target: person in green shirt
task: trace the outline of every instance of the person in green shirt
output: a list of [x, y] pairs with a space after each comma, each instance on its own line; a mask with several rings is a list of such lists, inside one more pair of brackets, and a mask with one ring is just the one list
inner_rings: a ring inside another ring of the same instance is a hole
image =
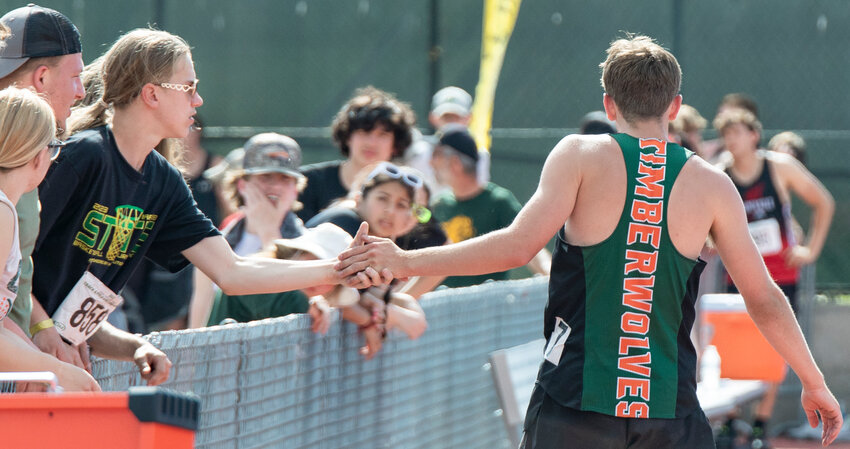
[[[462, 127], [455, 127], [448, 130], [442, 134], [432, 156], [431, 163], [436, 177], [440, 183], [450, 186], [451, 191], [436, 198], [433, 208], [433, 212], [451, 241], [456, 243], [506, 227], [511, 224], [522, 206], [510, 191], [491, 182], [482, 185], [477, 181], [476, 170], [479, 154], [477, 146], [468, 131]], [[475, 276], [453, 276], [445, 279], [442, 284], [451, 287], [462, 287], [480, 284], [489, 279], [496, 280], [508, 279], [508, 271], [488, 274]], [[544, 247], [526, 266], [535, 274], [548, 275], [552, 257]]]

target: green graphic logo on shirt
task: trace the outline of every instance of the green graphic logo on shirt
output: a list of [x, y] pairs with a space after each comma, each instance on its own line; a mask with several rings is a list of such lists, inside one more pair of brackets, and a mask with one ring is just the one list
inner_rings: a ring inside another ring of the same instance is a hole
[[105, 265], [122, 265], [137, 252], [141, 244], [146, 240], [158, 217], [152, 214], [145, 214], [141, 208], [130, 205], [116, 206], [114, 214], [110, 214], [110, 209], [100, 204], [95, 203], [84, 219], [81, 230], [76, 235], [74, 245], [90, 255], [89, 262]]

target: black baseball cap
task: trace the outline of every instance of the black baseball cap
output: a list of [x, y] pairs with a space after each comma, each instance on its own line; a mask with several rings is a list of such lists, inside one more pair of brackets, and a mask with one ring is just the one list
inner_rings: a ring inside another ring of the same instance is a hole
[[78, 53], [82, 51], [79, 32], [72, 22], [64, 15], [55, 10], [31, 4], [24, 7], [18, 8], [4, 15], [0, 20], [9, 30], [9, 35], [2, 39], [0, 47], [0, 78], [5, 77], [16, 70], [31, 58], [59, 56]]
[[439, 140], [439, 145], [451, 147], [454, 150], [471, 158], [476, 162], [479, 160], [478, 147], [470, 133], [464, 128], [452, 129], [442, 133]]

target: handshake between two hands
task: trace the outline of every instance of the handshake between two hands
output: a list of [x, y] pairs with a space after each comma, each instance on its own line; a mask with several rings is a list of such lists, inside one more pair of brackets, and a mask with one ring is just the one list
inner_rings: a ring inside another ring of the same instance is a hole
[[364, 289], [373, 286], [388, 285], [394, 278], [394, 271], [398, 266], [399, 255], [402, 251], [395, 244], [392, 240], [368, 235], [368, 224], [363, 221], [354, 239], [345, 251], [338, 255], [339, 261], [334, 267], [338, 282], [353, 288]]

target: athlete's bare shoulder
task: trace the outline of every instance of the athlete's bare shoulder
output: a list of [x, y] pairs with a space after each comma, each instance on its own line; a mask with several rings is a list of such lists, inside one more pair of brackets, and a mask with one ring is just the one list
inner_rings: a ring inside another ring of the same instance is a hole
[[608, 135], [583, 135], [573, 134], [562, 138], [555, 146], [546, 159], [541, 176], [541, 185], [551, 187], [553, 191], [568, 192], [570, 189], [565, 190], [568, 183], [576, 192], [583, 180], [597, 178], [599, 174], [606, 166], [610, 166], [613, 160], [610, 146], [616, 147], [615, 141]]
[[598, 150], [604, 147], [614, 144], [613, 138], [607, 134], [586, 135], [580, 134], [570, 134], [561, 139], [555, 147], [555, 150], [572, 151], [584, 151], [582, 152]]
[[607, 134], [591, 135], [572, 134], [564, 137], [555, 146], [550, 155], [550, 158], [565, 158], [574, 162], [583, 161], [589, 162], [593, 159], [606, 157], [610, 157], [611, 153], [619, 147], [611, 136]]
[[691, 156], [682, 169], [681, 174], [679, 179], [685, 181], [689, 194], [704, 201], [709, 202], [720, 201], [720, 203], [738, 198], [739, 195], [731, 179], [723, 170], [723, 164], [719, 165], [712, 164], [697, 156]]
[[714, 174], [725, 176], [727, 176], [723, 170], [723, 169], [727, 167], [727, 163], [724, 159], [713, 164], [700, 157], [697, 155], [692, 155], [685, 164], [685, 167], [691, 170], [695, 170], [697, 173]]

